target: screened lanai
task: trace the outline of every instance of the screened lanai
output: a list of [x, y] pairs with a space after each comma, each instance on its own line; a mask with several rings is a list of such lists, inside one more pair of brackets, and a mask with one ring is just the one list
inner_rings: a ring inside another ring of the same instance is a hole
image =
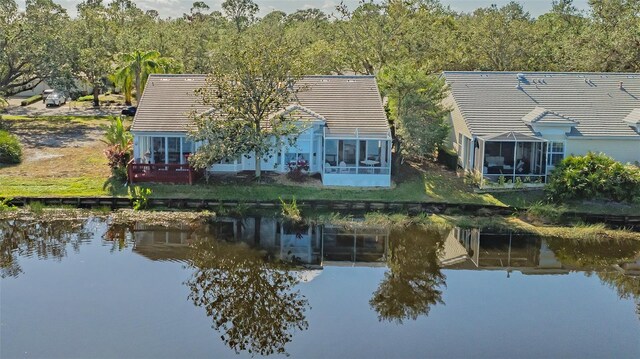
[[479, 137], [476, 147], [475, 168], [482, 169], [482, 175], [484, 182], [494, 182], [515, 183], [518, 179], [523, 183], [546, 183], [546, 140], [535, 136], [510, 131], [496, 135]]
[[390, 185], [391, 162], [391, 136], [389, 131], [381, 132], [367, 131], [359, 129], [349, 130], [331, 130], [324, 128], [324, 167], [322, 172], [324, 184], [332, 185], [381, 186], [386, 187]]

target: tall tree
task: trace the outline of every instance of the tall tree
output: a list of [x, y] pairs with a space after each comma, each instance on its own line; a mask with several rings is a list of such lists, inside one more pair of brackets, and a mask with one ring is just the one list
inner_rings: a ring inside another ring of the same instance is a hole
[[222, 4], [223, 11], [229, 20], [234, 23], [238, 32], [240, 32], [246, 28], [254, 22], [256, 13], [258, 13], [259, 9], [258, 5], [251, 0], [225, 0]]
[[388, 106], [391, 117], [391, 127], [396, 157], [396, 169], [400, 164], [402, 156], [411, 156], [418, 159], [431, 158], [435, 152], [444, 142], [449, 132], [449, 128], [444, 117], [449, 113], [441, 104], [445, 96], [445, 85], [443, 80], [406, 64], [401, 64], [387, 67], [379, 74], [381, 91], [389, 98]]
[[70, 61], [68, 57], [70, 50], [62, 29], [68, 28], [70, 20], [63, 8], [59, 5], [50, 0], [27, 0], [25, 11], [20, 12], [15, 1], [11, 0], [0, 0], [0, 94], [11, 95], [31, 89], [44, 80], [51, 80], [70, 75], [66, 64]]
[[224, 158], [231, 158], [250, 154], [254, 156], [256, 178], [260, 178], [262, 160], [274, 155], [276, 150], [286, 143], [291, 144], [302, 130], [289, 116], [283, 114], [285, 109], [293, 102], [296, 93], [295, 82], [300, 76], [294, 50], [285, 44], [282, 36], [277, 36], [254, 33], [247, 37], [238, 37], [226, 48], [217, 55], [226, 60], [210, 74], [206, 86], [198, 91], [204, 104], [211, 107], [213, 111], [200, 115], [193, 115], [197, 127], [191, 134], [194, 140], [203, 144], [195, 155], [191, 157], [192, 164], [200, 168], [207, 168]]
[[73, 37], [75, 52], [75, 60], [74, 67], [76, 75], [88, 83], [92, 86], [93, 102], [93, 106], [100, 106], [99, 95], [101, 90], [105, 84], [104, 80], [110, 71], [112, 57], [115, 52], [115, 40], [110, 28], [107, 9], [101, 0], [86, 0], [77, 6], [78, 12], [78, 17], [74, 23], [73, 32], [82, 35]]

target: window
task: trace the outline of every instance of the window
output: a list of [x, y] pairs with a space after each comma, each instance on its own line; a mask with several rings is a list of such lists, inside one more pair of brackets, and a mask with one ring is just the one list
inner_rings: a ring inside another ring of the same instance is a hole
[[327, 139], [325, 143], [325, 162], [332, 166], [337, 166], [338, 164], [337, 160], [338, 150], [338, 141], [336, 140], [331, 140]]
[[152, 137], [152, 148], [151, 159], [152, 163], [165, 163], [165, 137]]
[[347, 166], [356, 166], [356, 140], [340, 140], [338, 146], [339, 144], [338, 159], [338, 163], [339, 167], [342, 163]]
[[181, 161], [180, 157], [181, 155], [181, 146], [180, 141], [181, 143], [181, 138], [177, 137], [168, 137], [168, 163], [173, 163], [171, 164], [180, 163]]
[[564, 142], [548, 142], [547, 153], [547, 165], [552, 168], [555, 167], [558, 163], [562, 161], [564, 157]]

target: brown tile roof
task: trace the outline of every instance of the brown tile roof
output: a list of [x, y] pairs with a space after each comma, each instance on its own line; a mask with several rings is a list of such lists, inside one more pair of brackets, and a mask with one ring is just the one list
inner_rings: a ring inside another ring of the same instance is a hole
[[625, 119], [634, 118], [632, 112], [640, 106], [640, 74], [628, 73], [571, 73], [523, 72], [523, 81], [518, 82], [518, 72], [452, 72], [446, 71], [443, 75], [470, 131], [479, 136], [515, 131], [526, 134], [534, 134], [531, 128], [526, 122], [534, 118], [537, 111], [550, 115], [542, 122], [554, 122], [571, 120], [576, 122], [572, 135], [583, 136], [612, 136], [635, 137], [640, 136]]
[[[357, 127], [360, 132], [375, 135], [386, 135], [389, 129], [388, 123], [376, 81], [374, 76], [336, 76], [307, 76], [299, 80], [296, 85], [301, 89], [298, 95], [298, 103], [303, 109], [296, 109], [294, 117], [307, 120], [322, 118], [326, 120], [328, 130], [334, 133], [354, 133]], [[190, 75], [178, 75], [154, 74], [149, 77], [132, 126], [132, 132], [186, 132], [191, 124], [188, 114], [192, 111], [202, 113], [210, 109], [200, 104], [193, 91], [206, 85], [207, 75], [200, 74]]]

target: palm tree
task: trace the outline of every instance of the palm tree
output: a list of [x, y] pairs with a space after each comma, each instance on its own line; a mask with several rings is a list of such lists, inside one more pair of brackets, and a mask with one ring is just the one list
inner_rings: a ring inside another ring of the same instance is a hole
[[[138, 102], [144, 88], [143, 80], [148, 76], [148, 74], [157, 72], [159, 68], [158, 61], [161, 57], [159, 52], [154, 50], [150, 51], [145, 51], [137, 50], [131, 53], [122, 53], [118, 55], [118, 59], [120, 65], [115, 74], [115, 78], [118, 79], [121, 84], [126, 84], [127, 78], [134, 83], [136, 91], [136, 101]], [[126, 88], [122, 90], [126, 92]]]
[[109, 80], [115, 84], [121, 90], [125, 97], [125, 104], [129, 106], [132, 105], [132, 101], [133, 79], [134, 75], [129, 71], [120, 71], [120, 70], [115, 73], [109, 76]]
[[170, 57], [161, 57], [159, 52], [154, 50], [150, 51], [145, 51], [137, 50], [131, 53], [122, 53], [117, 56], [119, 66], [113, 76], [114, 83], [121, 88], [125, 95], [125, 100], [127, 104], [131, 104], [131, 93], [133, 85], [135, 85], [136, 93], [136, 100], [138, 103], [143, 91], [149, 74], [156, 73], [178, 73], [182, 71], [182, 64]]

